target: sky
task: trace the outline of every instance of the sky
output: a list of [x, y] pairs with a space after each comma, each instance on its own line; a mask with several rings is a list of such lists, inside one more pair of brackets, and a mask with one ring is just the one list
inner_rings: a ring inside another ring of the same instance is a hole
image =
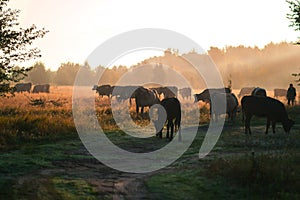
[[[175, 31], [182, 34], [198, 43], [204, 50], [208, 50], [212, 46], [222, 48], [226, 46], [257, 46], [261, 48], [271, 42], [275, 43], [296, 41], [300, 32], [295, 32], [286, 18], [286, 14], [290, 12], [286, 0], [162, 0], [143, 1], [139, 0], [60, 0], [11, 0], [8, 7], [21, 10], [19, 17], [20, 26], [24, 28], [34, 24], [40, 29], [44, 28], [50, 31], [45, 37], [34, 42], [35, 46], [41, 50], [42, 59], [22, 64], [31, 66], [36, 61], [42, 61], [47, 69], [56, 70], [62, 63], [71, 62], [83, 64], [88, 56], [101, 44], [112, 37], [127, 31], [142, 28], [160, 28]], [[162, 55], [161, 51], [145, 51], [126, 56], [114, 62], [114, 66], [121, 64], [129, 66], [153, 55]]]

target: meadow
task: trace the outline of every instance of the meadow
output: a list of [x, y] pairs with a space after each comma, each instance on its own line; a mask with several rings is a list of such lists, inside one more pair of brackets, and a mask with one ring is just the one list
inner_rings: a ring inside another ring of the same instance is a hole
[[[253, 133], [251, 137], [245, 135], [240, 112], [235, 123], [226, 122], [222, 132], [221, 136], [211, 152], [204, 159], [199, 159], [198, 154], [209, 124], [208, 108], [201, 104], [201, 108], [199, 117], [200, 123], [196, 124], [189, 121], [196, 116], [191, 108], [194, 100], [183, 100], [182, 104], [186, 116], [183, 120], [182, 134], [189, 134], [191, 127], [197, 127], [198, 131], [195, 139], [189, 148], [177, 161], [163, 169], [145, 174], [134, 174], [120, 172], [107, 167], [91, 156], [80, 140], [76, 131], [72, 115], [72, 87], [51, 87], [51, 94], [18, 94], [14, 97], [1, 99], [0, 106], [0, 199], [201, 199], [299, 199], [300, 195], [300, 106], [287, 107], [288, 115], [296, 122], [289, 135], [285, 134], [281, 125], [277, 125], [276, 134], [264, 134], [266, 119], [254, 118], [251, 123]], [[96, 109], [99, 122], [106, 134], [116, 145], [133, 152], [142, 152], [155, 150], [167, 144], [168, 140], [151, 137], [146, 140], [136, 139], [127, 135], [115, 124], [109, 104], [109, 99], [96, 97]], [[142, 127], [147, 126], [149, 122], [136, 116], [133, 107], [129, 112], [136, 124]], [[126, 102], [119, 110], [126, 108]], [[151, 130], [142, 134], [152, 134]]]

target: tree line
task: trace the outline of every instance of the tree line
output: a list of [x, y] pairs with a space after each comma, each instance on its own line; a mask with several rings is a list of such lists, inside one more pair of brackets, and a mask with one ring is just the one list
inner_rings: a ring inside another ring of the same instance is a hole
[[140, 66], [145, 65], [153, 65], [153, 69], [148, 74], [153, 76], [152, 81], [163, 81], [167, 84], [172, 83], [168, 81], [176, 78], [176, 74], [172, 74], [170, 70], [163, 66], [167, 66], [183, 75], [194, 87], [199, 88], [205, 87], [204, 82], [200, 83], [199, 77], [194, 73], [183, 58], [188, 57], [192, 58], [201, 62], [208, 62], [206, 56], [209, 55], [217, 66], [226, 85], [228, 80], [232, 81], [233, 88], [238, 88], [248, 86], [260, 86], [272, 89], [274, 87], [286, 87], [287, 83], [296, 81], [292, 74], [298, 71], [300, 66], [300, 46], [285, 42], [275, 44], [271, 42], [263, 48], [239, 46], [228, 46], [224, 48], [211, 47], [205, 55], [193, 51], [180, 55], [175, 51], [166, 50], [163, 56], [157, 56], [146, 59], [135, 65], [130, 67], [124, 66], [115, 66], [111, 68], [107, 68], [104, 66], [99, 66], [92, 70], [88, 63], [80, 64], [71, 62], [63, 63], [56, 71], [46, 70], [46, 66], [42, 62], [38, 62], [33, 65], [31, 71], [28, 72], [28, 76], [23, 80], [26, 82], [31, 82], [34, 84], [40, 84], [49, 83], [53, 85], [73, 85], [78, 71], [81, 68], [82, 77], [87, 79], [86, 84], [92, 79], [97, 82], [100, 72], [103, 72], [98, 84], [109, 84], [114, 85], [125, 73], [129, 73]]

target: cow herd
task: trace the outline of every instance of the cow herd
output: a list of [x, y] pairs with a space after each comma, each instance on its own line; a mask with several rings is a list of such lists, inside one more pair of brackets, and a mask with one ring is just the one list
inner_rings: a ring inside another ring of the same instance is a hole
[[[257, 87], [245, 87], [241, 89], [238, 95], [238, 98], [242, 98], [243, 96], [250, 95], [253, 93], [256, 88]], [[274, 98], [279, 99], [277, 98], [286, 97], [287, 93], [287, 90], [285, 89], [276, 88], [273, 90], [274, 94]], [[259, 88], [258, 86], [257, 88]]]
[[[102, 85], [98, 86], [96, 85], [91, 89], [96, 91], [101, 97], [107, 96], [109, 98], [114, 98], [120, 103], [126, 100], [129, 100], [130, 106], [133, 98], [135, 100], [136, 110], [137, 114], [141, 113], [143, 117], [145, 107], [150, 107], [156, 104], [158, 104], [162, 106], [166, 112], [167, 133], [166, 137], [172, 139], [175, 129], [180, 130], [181, 112], [181, 108], [179, 100], [177, 98], [179, 92], [183, 99], [191, 99], [191, 88], [183, 88], [179, 89], [175, 86], [146, 88], [141, 86], [118, 86]], [[156, 128], [157, 136], [162, 137], [162, 129], [159, 129], [158, 123], [157, 121], [153, 121]], [[158, 121], [160, 121], [160, 115], [158, 115]], [[171, 129], [171, 133], [169, 135], [169, 129]]]
[[32, 92], [33, 93], [49, 93], [50, 91], [50, 85], [48, 84], [34, 85], [32, 90], [32, 83], [19, 83], [14, 86], [14, 91], [18, 93], [28, 92], [28, 93]]
[[[274, 98], [268, 97], [265, 89], [259, 87], [255, 88], [242, 88], [237, 98], [230, 88], [224, 88], [206, 89], [202, 92], [198, 94], [194, 94], [194, 103], [201, 101], [211, 105], [213, 101], [214, 106], [210, 106], [210, 115], [212, 120], [217, 121], [221, 115], [228, 115], [228, 119], [233, 122], [235, 122], [236, 115], [239, 109], [239, 102], [238, 98], [241, 99], [241, 108], [246, 134], [251, 134], [250, 123], [252, 116], [263, 117], [267, 119], [266, 129], [265, 133], [267, 134], [271, 123], [273, 132], [275, 134], [275, 126], [277, 122], [281, 122], [284, 130], [288, 133], [295, 122], [288, 117], [284, 104]], [[182, 99], [191, 99], [192, 92], [191, 88], [183, 88], [179, 89], [175, 86], [146, 88], [141, 86], [125, 86], [95, 85], [92, 89], [96, 91], [101, 97], [106, 96], [110, 98], [115, 97], [118, 102], [129, 100], [130, 104], [132, 99], [135, 99], [136, 107], [136, 113], [144, 114], [144, 107], [150, 107], [156, 104], [160, 104], [164, 109], [167, 115], [164, 123], [167, 123], [167, 136], [172, 140], [175, 129], [180, 130], [181, 110], [180, 101], [176, 98], [180, 95]], [[286, 91], [275, 89], [274, 92], [275, 97], [286, 96]], [[162, 129], [157, 128], [157, 122], [153, 121], [156, 128], [157, 136], [162, 137]], [[218, 103], [224, 100], [224, 104]], [[169, 136], [169, 129], [171, 129], [171, 133]], [[181, 136], [180, 131], [178, 131], [180, 138]]]

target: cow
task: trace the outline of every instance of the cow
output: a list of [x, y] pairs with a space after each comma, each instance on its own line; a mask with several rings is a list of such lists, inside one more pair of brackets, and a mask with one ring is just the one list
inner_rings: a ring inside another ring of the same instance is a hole
[[284, 104], [278, 100], [270, 97], [260, 98], [262, 97], [252, 96], [244, 96], [241, 101], [242, 107], [243, 119], [243, 121], [245, 116], [245, 134], [249, 134], [251, 135], [250, 125], [250, 121], [253, 115], [260, 117], [266, 117], [267, 119], [266, 129], [265, 133], [267, 135], [270, 124], [271, 121], [272, 123], [273, 134], [275, 131], [276, 122], [281, 122], [286, 133], [290, 133], [289, 132], [294, 123], [294, 121], [288, 118], [288, 117]]
[[276, 99], [280, 97], [286, 97], [287, 93], [287, 90], [285, 89], [281, 89], [275, 88], [274, 91], [274, 98], [276, 98]]
[[26, 92], [30, 93], [32, 85], [32, 83], [28, 82], [30, 83], [19, 83], [14, 86], [14, 91], [18, 93], [20, 92], [23, 93], [21, 92]]
[[142, 86], [112, 86], [112, 97], [116, 96], [117, 101], [122, 102], [128, 99], [129, 99], [130, 104], [131, 106], [131, 99], [136, 97], [135, 96], [136, 90]]
[[32, 93], [49, 93], [50, 91], [50, 85], [48, 84], [44, 84], [40, 85], [35, 85], [33, 89]]
[[184, 100], [186, 98], [189, 99], [191, 98], [191, 88], [187, 87], [185, 88], [183, 88], [179, 89], [179, 93]]
[[[173, 97], [174, 98], [168, 98], [164, 99], [159, 103], [162, 107], [158, 109], [158, 118], [157, 120], [153, 120], [156, 131], [156, 135], [162, 138], [162, 131], [165, 124], [166, 122], [167, 124], [167, 129], [166, 138], [169, 138], [169, 141], [173, 139], [174, 130], [177, 129], [179, 134], [178, 140], [181, 141], [181, 130], [180, 126], [181, 120], [181, 106], [179, 101], [177, 98]], [[171, 133], [169, 136], [169, 130], [171, 127]], [[164, 108], [165, 112], [160, 109]], [[163, 114], [164, 112], [166, 115], [166, 116]]]
[[258, 87], [256, 87], [256, 89], [255, 87], [251, 93], [252, 96], [256, 96], [265, 97], [267, 96], [266, 90], [262, 88]]
[[168, 86], [164, 87], [160, 87], [152, 88], [149, 89], [156, 90], [159, 96], [163, 95], [165, 97], [163, 98], [168, 98], [177, 97], [178, 89], [176, 86]]
[[[194, 94], [195, 100], [194, 102], [202, 101], [210, 104], [210, 113], [212, 118], [213, 119], [217, 121], [219, 116], [222, 114], [226, 114], [227, 112], [229, 119], [230, 119], [234, 122], [237, 110], [238, 102], [236, 96], [232, 93], [230, 88], [219, 88], [215, 89], [206, 89], [202, 92], [199, 94]], [[225, 98], [226, 100], [226, 109], [223, 108], [222, 102]], [[214, 107], [211, 106], [211, 105], [212, 100], [214, 103]], [[221, 112], [222, 110], [226, 112], [225, 113]]]
[[140, 106], [141, 108], [141, 113], [142, 115], [144, 111], [144, 107], [150, 107], [155, 104], [159, 104], [160, 102], [159, 97], [156, 91], [154, 90], [147, 89], [143, 87], [139, 87], [134, 91], [134, 95], [136, 103], [136, 112], [138, 115]]
[[[214, 93], [211, 98], [212, 98], [213, 106], [210, 106], [212, 119], [216, 121], [218, 121], [219, 116], [223, 114], [228, 114], [228, 119], [232, 121], [232, 122], [236, 122], [235, 121], [238, 105], [238, 100], [234, 94], [232, 93], [222, 93], [216, 92], [218, 93]], [[222, 101], [223, 101], [226, 100], [226, 105], [225, 103], [226, 109], [223, 106]]]
[[245, 87], [241, 89], [238, 95], [238, 98], [241, 98], [246, 95], [250, 95], [255, 88], [256, 87]]
[[109, 85], [108, 84], [106, 85], [99, 85], [101, 86], [95, 85], [93, 86], [92, 90], [96, 90], [96, 93], [100, 94], [98, 95], [102, 97], [107, 96], [109, 98], [111, 97], [113, 88]]
[[216, 93], [231, 93], [231, 89], [229, 88], [214, 88], [212, 89], [205, 89], [204, 91], [199, 94], [194, 94], [194, 99], [195, 99], [194, 101], [195, 103], [201, 100], [202, 101], [206, 103], [210, 103], [210, 99], [213, 94]]

